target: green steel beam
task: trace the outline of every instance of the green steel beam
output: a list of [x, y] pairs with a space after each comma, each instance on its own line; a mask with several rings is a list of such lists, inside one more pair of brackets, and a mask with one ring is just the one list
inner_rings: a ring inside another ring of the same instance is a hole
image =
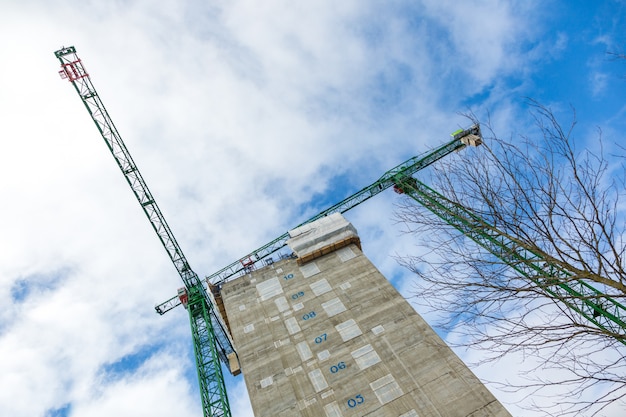
[[[477, 125], [470, 128], [458, 132], [452, 140], [423, 155], [413, 157], [384, 173], [379, 179], [341, 201], [300, 224], [296, 228], [335, 213], [344, 213], [383, 191], [394, 185], [395, 175], [402, 174], [409, 176], [428, 166], [447, 155], [466, 146], [465, 137], [469, 135], [481, 136]], [[261, 260], [285, 246], [289, 236], [287, 232], [240, 259], [251, 259], [255, 261]], [[205, 278], [214, 283], [222, 283], [238, 273], [245, 272], [245, 268], [241, 261], [236, 261]]]
[[202, 282], [190, 266], [149, 189], [132, 158], [91, 81], [90, 77], [81, 61], [76, 54], [74, 46], [58, 50], [54, 53], [61, 63], [60, 76], [71, 82], [97, 127], [111, 153], [181, 278], [189, 294], [203, 299], [201, 308], [203, 314], [193, 314], [192, 319], [192, 333], [199, 375], [200, 379], [201, 392], [203, 397], [203, 411], [205, 417], [217, 417], [231, 416], [220, 366], [220, 359], [227, 363], [227, 356], [234, 352], [230, 337]]
[[[481, 143], [481, 133], [478, 125], [474, 125], [466, 129], [460, 129], [452, 134], [453, 139], [446, 143], [426, 153], [409, 159], [386, 172], [376, 181], [353, 194], [336, 204], [324, 210], [296, 227], [304, 225], [334, 213], [344, 213], [385, 190], [395, 185], [395, 178], [399, 175], [410, 176], [455, 151], [460, 150], [468, 145], [477, 146]], [[217, 285], [221, 285], [228, 280], [244, 273], [251, 266], [243, 261], [251, 260], [253, 264], [262, 260], [286, 246], [290, 234], [286, 232], [275, 239], [227, 266], [206, 277], [207, 281]], [[179, 297], [175, 296], [154, 307], [158, 313], [162, 314], [180, 305]]]
[[548, 255], [507, 234], [488, 223], [469, 209], [451, 201], [431, 188], [412, 177], [399, 175], [396, 179], [400, 188], [410, 197], [500, 259], [520, 274], [531, 281], [553, 298], [558, 300], [587, 320], [619, 341], [626, 345], [626, 307], [592, 286], [589, 282], [576, 277], [575, 273], [564, 268]]

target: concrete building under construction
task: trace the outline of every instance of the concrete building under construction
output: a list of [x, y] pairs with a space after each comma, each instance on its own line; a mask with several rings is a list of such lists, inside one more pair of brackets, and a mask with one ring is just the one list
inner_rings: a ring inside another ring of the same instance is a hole
[[223, 285], [222, 295], [234, 342], [256, 417], [311, 417], [374, 416], [378, 417], [481, 416], [510, 416], [506, 410], [363, 254], [356, 229], [338, 213], [291, 231], [288, 244], [295, 256], [277, 261]]

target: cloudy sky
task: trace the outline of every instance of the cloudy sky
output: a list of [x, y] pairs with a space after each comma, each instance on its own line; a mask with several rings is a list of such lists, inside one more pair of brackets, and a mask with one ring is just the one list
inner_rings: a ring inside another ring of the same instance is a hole
[[[567, 123], [576, 108], [581, 138], [601, 127], [607, 140], [621, 142], [626, 125], [626, 61], [614, 61], [606, 52], [625, 52], [626, 3], [622, 0], [588, 1], [559, 0], [510, 2], [497, 0], [345, 1], [310, 1], [114, 0], [0, 0], [0, 133], [0, 197], [0, 415], [20, 417], [201, 415], [187, 319], [183, 308], [158, 317], [152, 306], [173, 296], [181, 282], [71, 85], [59, 78], [54, 50], [74, 44], [98, 91], [191, 264], [200, 276], [208, 275], [276, 237], [323, 208], [368, 184], [398, 163], [447, 141], [451, 132], [468, 123], [458, 112], [472, 111], [484, 118], [488, 113], [501, 136], [523, 133], [530, 122], [524, 98], [531, 97], [549, 106]], [[414, 237], [404, 235], [392, 219], [396, 196], [388, 191], [347, 215], [360, 232], [366, 254], [407, 295], [411, 279], [391, 256], [411, 252]], [[251, 417], [242, 377], [227, 380], [234, 417]], [[526, 415], [524, 393], [507, 394], [490, 387], [514, 415]], [[519, 358], [510, 358], [503, 364], [475, 369], [480, 378], [497, 379], [500, 368], [515, 376]], [[624, 415], [623, 403], [606, 414]], [[459, 352], [466, 359], [476, 359], [477, 352]]]

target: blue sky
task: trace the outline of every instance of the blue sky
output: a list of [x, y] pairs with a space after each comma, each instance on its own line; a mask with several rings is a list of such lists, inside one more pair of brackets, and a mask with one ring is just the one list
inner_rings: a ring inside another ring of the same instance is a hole
[[[576, 109], [579, 146], [591, 146], [598, 126], [609, 144], [621, 143], [625, 128], [626, 60], [613, 60], [606, 52], [626, 52], [625, 1], [467, 1], [437, 0], [379, 2], [363, 1], [267, 2], [233, 1], [130, 1], [24, 0], [0, 5], [0, 46], [5, 65], [0, 66], [0, 116], [4, 146], [0, 156], [0, 228], [3, 234], [0, 258], [0, 392], [0, 416], [200, 415], [187, 319], [182, 309], [158, 317], [152, 306], [174, 295], [180, 281], [73, 89], [58, 77], [54, 50], [74, 44], [102, 98], [195, 271], [201, 276], [210, 274], [300, 223], [321, 208], [368, 184], [398, 163], [447, 141], [449, 133], [468, 123], [459, 113], [473, 110], [480, 118], [489, 114], [498, 134], [504, 137], [531, 132], [527, 97], [541, 101], [567, 123]], [[366, 254], [408, 296], [411, 279], [392, 256], [411, 253], [415, 237], [404, 235], [392, 219], [396, 195], [387, 191], [347, 215], [359, 230]], [[228, 380], [234, 416], [251, 416], [242, 378]], [[481, 379], [496, 380], [504, 366], [514, 376], [523, 361], [513, 356], [495, 365], [474, 368]], [[524, 410], [524, 393], [504, 393], [489, 387], [514, 415], [533, 415]], [[479, 360], [478, 352], [458, 352], [465, 361]], [[615, 408], [606, 415], [623, 415], [624, 409]]]

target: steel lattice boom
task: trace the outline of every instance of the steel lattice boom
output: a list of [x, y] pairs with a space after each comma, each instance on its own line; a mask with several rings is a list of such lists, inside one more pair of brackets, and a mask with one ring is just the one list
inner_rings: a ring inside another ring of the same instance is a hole
[[576, 277], [576, 272], [567, 270], [549, 255], [502, 231], [491, 225], [467, 208], [453, 202], [414, 178], [410, 177], [397, 178], [399, 185], [405, 193], [446, 222], [496, 256], [553, 298], [559, 300], [582, 317], [626, 345], [626, 307], [592, 286], [589, 282]]
[[[330, 207], [297, 226], [299, 227], [334, 213], [344, 213], [396, 184], [396, 179], [400, 176], [410, 176], [455, 151], [460, 150], [468, 145], [477, 146], [481, 143], [481, 133], [478, 125], [474, 125], [469, 128], [455, 132], [452, 140], [422, 155], [413, 157], [384, 173], [379, 179], [336, 204]], [[220, 285], [229, 279], [245, 272], [249, 269], [254, 267], [254, 263], [259, 262], [282, 248], [286, 245], [289, 236], [286, 232], [270, 242], [241, 258], [242, 260], [234, 262], [207, 277], [207, 281], [216, 285]], [[156, 310], [159, 314], [163, 314], [181, 304], [179, 297], [175, 296], [156, 306]]]
[[[384, 173], [379, 179], [336, 204], [330, 207], [297, 226], [299, 227], [334, 213], [344, 213], [383, 191], [395, 185], [395, 177], [400, 174], [409, 176], [426, 167], [449, 154], [466, 146], [471, 138], [474, 141], [481, 136], [478, 126], [473, 126], [468, 129], [457, 133], [452, 140], [423, 155], [413, 157]], [[258, 249], [243, 257], [242, 259], [248, 259], [259, 260], [285, 246], [288, 238], [288, 232], [284, 234]], [[245, 265], [239, 260], [206, 277], [211, 283], [222, 283], [245, 269]]]
[[167, 223], [95, 89], [85, 68], [78, 56], [73, 46], [56, 51], [55, 55], [61, 63], [59, 74], [73, 85], [96, 125], [124, 176], [181, 278], [189, 295], [189, 315], [192, 328], [194, 347], [203, 403], [203, 410], [205, 417], [225, 417], [231, 415], [226, 394], [225, 386], [219, 359], [225, 361], [235, 353], [230, 337], [219, 315], [199, 277], [191, 268]]

